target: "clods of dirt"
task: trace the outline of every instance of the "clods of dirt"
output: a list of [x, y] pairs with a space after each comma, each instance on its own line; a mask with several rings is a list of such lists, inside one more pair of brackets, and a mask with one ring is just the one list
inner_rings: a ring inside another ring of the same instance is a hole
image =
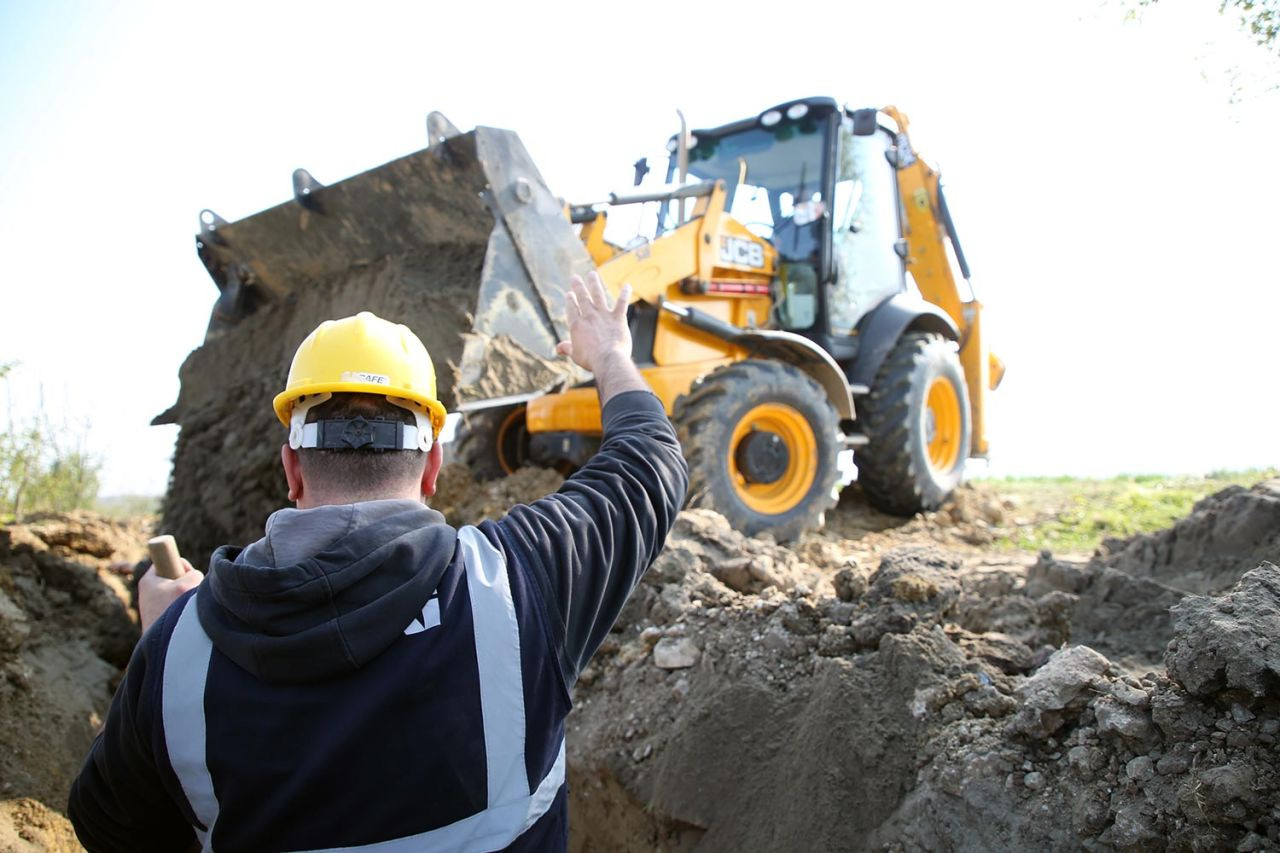
[[565, 478], [553, 470], [533, 467], [521, 468], [509, 476], [489, 481], [478, 482], [465, 465], [456, 462], [444, 465], [438, 477], [436, 494], [427, 501], [430, 507], [442, 513], [450, 524], [457, 526], [476, 523], [482, 520], [500, 518], [515, 504], [526, 504], [555, 492]]
[[4, 853], [76, 853], [83, 850], [68, 820], [60, 813], [50, 808], [38, 800], [24, 797], [13, 799], [0, 799], [0, 850]]
[[[574, 850], [932, 849], [1262, 849], [1280, 842], [1280, 815], [1273, 812], [1280, 790], [1280, 687], [1271, 650], [1280, 571], [1266, 564], [1247, 574], [1226, 597], [1185, 599], [1175, 625], [1164, 612], [1145, 613], [1171, 635], [1168, 670], [1137, 674], [1094, 649], [1071, 643], [1077, 596], [1091, 588], [1061, 571], [1056, 583], [1029, 580], [1027, 567], [991, 566], [930, 545], [885, 550], [873, 571], [862, 567], [855, 540], [808, 541], [796, 550], [824, 558], [814, 565], [787, 552], [797, 579], [762, 585], [740, 570], [769, 554], [769, 543], [738, 542], [724, 520], [703, 509], [682, 514], [667, 546], [576, 689], [569, 741]], [[634, 833], [620, 843], [620, 825]]]
[[144, 553], [148, 521], [118, 522], [81, 513], [45, 516], [0, 528], [0, 850], [78, 849], [62, 813], [72, 781], [105, 714], [118, 678], [139, 636], [120, 566], [129, 566]]

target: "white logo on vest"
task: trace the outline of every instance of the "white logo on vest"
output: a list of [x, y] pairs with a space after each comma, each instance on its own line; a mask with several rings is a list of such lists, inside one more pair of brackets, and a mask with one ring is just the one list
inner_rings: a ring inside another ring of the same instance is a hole
[[438, 597], [432, 597], [424, 607], [420, 616], [416, 618], [405, 628], [403, 633], [407, 636], [421, 633], [441, 624]]

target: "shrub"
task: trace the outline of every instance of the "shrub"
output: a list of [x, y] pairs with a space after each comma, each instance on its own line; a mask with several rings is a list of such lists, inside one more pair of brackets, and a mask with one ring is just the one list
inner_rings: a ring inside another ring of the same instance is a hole
[[[91, 506], [96, 499], [100, 484], [101, 460], [83, 447], [88, 425], [77, 428], [65, 421], [56, 424], [47, 416], [42, 400], [36, 414], [28, 418], [16, 418], [10, 403], [4, 428], [0, 436], [0, 517], [20, 519], [37, 511], [66, 511]], [[15, 364], [0, 364], [0, 380], [6, 384]]]

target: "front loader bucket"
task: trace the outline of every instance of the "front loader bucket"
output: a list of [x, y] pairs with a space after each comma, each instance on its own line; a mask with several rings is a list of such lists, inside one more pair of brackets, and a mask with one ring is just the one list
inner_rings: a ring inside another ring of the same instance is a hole
[[278, 448], [286, 433], [272, 413], [271, 398], [283, 388], [294, 349], [318, 323], [367, 310], [410, 327], [423, 340], [435, 362], [441, 400], [452, 411], [461, 400], [534, 392], [560, 383], [573, 369], [553, 356], [556, 341], [567, 338], [563, 301], [569, 275], [591, 269], [590, 259], [516, 134], [482, 126], [343, 181], [323, 186], [302, 169], [294, 174], [294, 199], [231, 224], [205, 210], [197, 251], [220, 291], [204, 342], [182, 365], [180, 399], [156, 421], [181, 425], [164, 513], [166, 529], [177, 536], [187, 556], [207, 555], [215, 545], [257, 539], [267, 514], [287, 504]]
[[[483, 358], [475, 341], [505, 336], [540, 358], [553, 358], [555, 342], [565, 338], [564, 290], [569, 274], [590, 269], [589, 257], [515, 132], [481, 127], [332, 185], [321, 185], [302, 169], [294, 174], [295, 199], [233, 223], [222, 222], [206, 210], [197, 244], [200, 256], [221, 291], [209, 328], [212, 339], [267, 304], [299, 300], [307, 289], [351, 286], [349, 279], [394, 260], [413, 281], [408, 295], [422, 300], [420, 310], [395, 317], [399, 304], [383, 306], [388, 318], [405, 323], [421, 336], [438, 363], [466, 367], [460, 386], [484, 384]], [[454, 388], [453, 376], [441, 376], [446, 405], [454, 405], [453, 394], [475, 398], [477, 389]], [[484, 396], [533, 390], [522, 387], [500, 389], [489, 383]], [[363, 304], [379, 314], [376, 293]], [[462, 261], [482, 261], [478, 272]]]

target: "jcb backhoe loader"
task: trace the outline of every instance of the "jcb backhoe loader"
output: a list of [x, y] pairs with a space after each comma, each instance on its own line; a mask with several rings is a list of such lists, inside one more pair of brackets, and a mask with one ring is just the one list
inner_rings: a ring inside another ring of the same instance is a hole
[[[810, 98], [782, 104], [736, 123], [672, 136], [666, 184], [658, 190], [612, 194], [596, 204], [565, 204], [551, 194], [514, 133], [481, 127], [464, 134], [433, 112], [428, 148], [328, 187], [301, 170], [294, 174], [295, 200], [230, 225], [206, 211], [197, 247], [221, 292], [209, 335], [232, 334], [246, 315], [288, 304], [297, 291], [387, 257], [416, 257], [424, 266], [448, 244], [485, 245], [479, 280], [463, 287], [470, 328], [417, 330], [437, 358], [458, 367], [448, 403], [466, 413], [456, 451], [479, 475], [508, 473], [527, 463], [570, 468], [587, 460], [599, 440], [600, 410], [588, 377], [551, 387], [494, 364], [503, 353], [551, 361], [556, 340], [564, 337], [563, 290], [570, 274], [596, 268], [612, 293], [630, 282], [634, 358], [677, 425], [691, 468], [691, 501], [718, 510], [746, 534], [769, 531], [782, 542], [819, 523], [834, 500], [840, 450], [853, 447], [860, 485], [873, 506], [904, 515], [938, 507], [961, 480], [965, 458], [986, 455], [985, 401], [1004, 371], [983, 340], [980, 304], [967, 289], [969, 272], [936, 174], [909, 143], [907, 118], [895, 108], [847, 110], [829, 98]], [[604, 240], [608, 213], [619, 206], [657, 204], [656, 236], [624, 249]], [[374, 291], [365, 306], [380, 311]]]

